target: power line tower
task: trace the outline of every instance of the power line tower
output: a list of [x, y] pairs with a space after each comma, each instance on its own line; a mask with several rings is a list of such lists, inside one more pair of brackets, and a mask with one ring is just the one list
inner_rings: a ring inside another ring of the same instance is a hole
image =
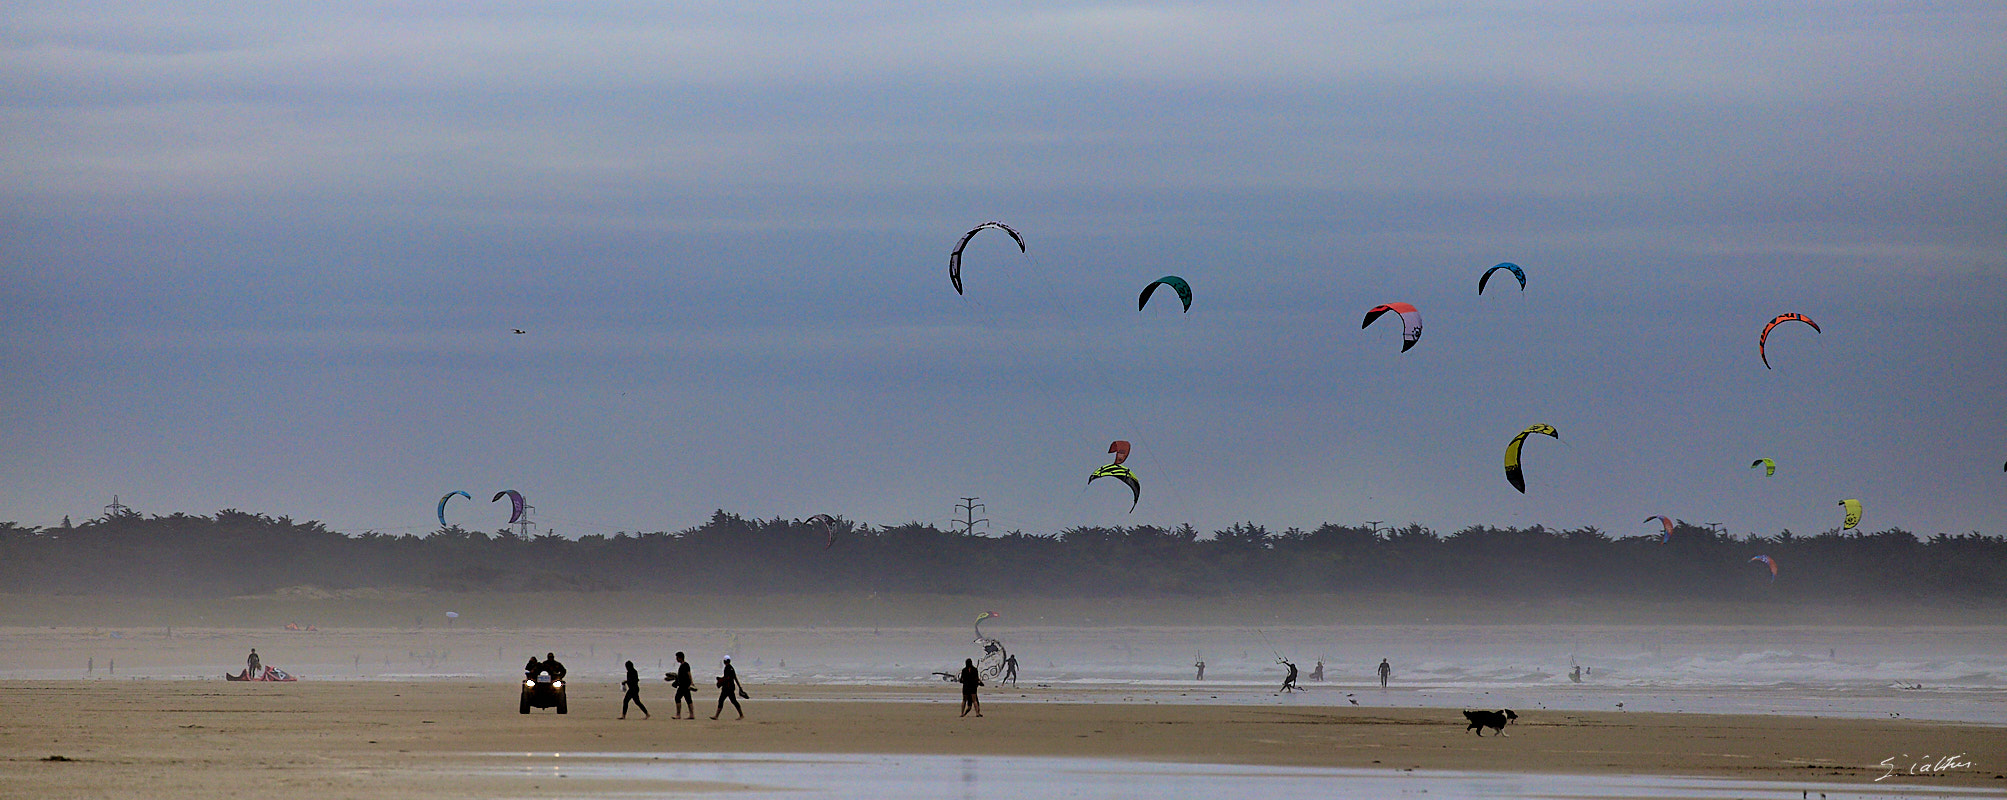
[[517, 523], [519, 536], [525, 539], [529, 538], [536, 525], [530, 518], [532, 513], [536, 508], [532, 505], [525, 503], [523, 514]]
[[107, 518], [113, 518], [133, 513], [130, 508], [120, 503], [118, 495], [114, 494], [114, 499], [112, 503], [104, 507]]
[[980, 499], [979, 497], [961, 497], [962, 502], [955, 507], [957, 511], [963, 512], [963, 518], [953, 521], [964, 526], [963, 535], [973, 535], [974, 524], [981, 523], [987, 527], [989, 522], [987, 518], [977, 519], [972, 516], [976, 510], [986, 508], [983, 504], [973, 502]]
[[[1370, 528], [1371, 535], [1378, 539], [1381, 530], [1381, 524], [1385, 521], [1366, 521]], [[1390, 534], [1394, 532], [1392, 528], [1388, 528], [1387, 531]]]

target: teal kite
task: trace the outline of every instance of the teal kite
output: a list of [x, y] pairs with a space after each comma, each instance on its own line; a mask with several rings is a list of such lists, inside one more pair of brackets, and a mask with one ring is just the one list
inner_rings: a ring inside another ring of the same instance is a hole
[[1182, 304], [1184, 311], [1188, 312], [1192, 302], [1192, 291], [1187, 281], [1175, 275], [1167, 275], [1152, 282], [1145, 287], [1139, 296], [1138, 305], [1139, 311], [1143, 309], [1148, 300], [1159, 285], [1170, 286], [1177, 294]]
[[473, 497], [467, 492], [462, 490], [448, 493], [439, 500], [437, 508], [437, 515], [441, 528], [446, 528], [448, 525], [444, 512], [447, 504], [450, 499], [455, 496], [465, 497], [471, 501]]

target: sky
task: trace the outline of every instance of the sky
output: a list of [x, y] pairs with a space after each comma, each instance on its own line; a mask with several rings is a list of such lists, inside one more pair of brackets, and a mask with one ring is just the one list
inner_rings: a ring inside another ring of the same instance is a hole
[[[541, 529], [567, 536], [686, 529], [720, 509], [750, 516], [948, 524], [961, 497], [980, 497], [981, 532], [1047, 533], [1078, 525], [1363, 524], [1595, 526], [1616, 536], [1652, 533], [1656, 514], [1762, 535], [1835, 529], [1844, 497], [1863, 501], [1865, 529], [2007, 535], [2007, 11], [1994, 3], [1027, 3], [623, 4], [591, 2], [477, 4], [7, 3], [0, 22], [0, 519], [42, 526], [100, 516], [113, 497], [143, 514], [243, 510], [323, 521], [342, 532], [427, 533], [447, 491], [453, 523], [493, 531], [509, 517], [494, 491], [523, 491]], [[1131, 440], [1143, 498], [1132, 513], [1123, 486], [1085, 480], [1115, 439]], [[993, 230], [968, 243], [960, 296], [946, 278], [948, 253], [965, 231], [994, 219], [1023, 233], [1027, 253]], [[1408, 353], [1391, 318], [1360, 329], [1367, 308], [1415, 303], [1427, 325]], [[1533, 422], [1561, 429], [1526, 444], [1523, 496], [1501, 474], [1505, 443]], [[1189, 313], [1162, 293], [1140, 312], [1131, 300], [1150, 280], [1175, 273], [1195, 289]], [[1785, 311], [1810, 315], [1823, 329], [1781, 325], [1758, 360], [1763, 323]], [[1483, 269], [1509, 260], [1529, 278], [1476, 293]]]

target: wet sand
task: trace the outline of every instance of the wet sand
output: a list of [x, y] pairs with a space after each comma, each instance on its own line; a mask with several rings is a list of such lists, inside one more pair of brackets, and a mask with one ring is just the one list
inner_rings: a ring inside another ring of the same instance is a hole
[[[938, 699], [915, 703], [912, 688], [753, 685], [745, 720], [671, 720], [670, 694], [659, 680], [643, 689], [655, 717], [618, 720], [619, 691], [612, 681], [575, 681], [568, 715], [517, 713], [515, 684], [492, 681], [246, 683], [142, 680], [16, 683], [0, 689], [0, 795], [24, 797], [259, 797], [292, 787], [317, 797], [472, 797], [549, 793], [552, 774], [505, 774], [528, 753], [832, 753], [1104, 758], [1145, 761], [1429, 771], [1669, 775], [1887, 786], [1891, 783], [2007, 789], [2007, 728], [1898, 720], [1523, 710], [1506, 738], [1471, 736], [1454, 710], [1314, 706], [1184, 705], [1169, 691], [1155, 703], [1095, 702], [1035, 702], [1038, 688], [985, 692], [985, 718], [959, 718], [953, 687], [941, 687]], [[561, 784], [568, 795], [707, 787], [581, 777]], [[1904, 771], [1927, 756], [1973, 762], [1935, 775], [1897, 775], [1876, 785], [1885, 758]], [[698, 700], [716, 703], [707, 686]]]

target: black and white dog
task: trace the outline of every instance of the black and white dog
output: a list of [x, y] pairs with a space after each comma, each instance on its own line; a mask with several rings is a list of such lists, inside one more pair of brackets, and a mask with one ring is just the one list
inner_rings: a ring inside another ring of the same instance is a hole
[[1475, 731], [1477, 735], [1481, 737], [1483, 728], [1490, 728], [1496, 731], [1498, 735], [1503, 735], [1503, 727], [1516, 721], [1517, 716], [1511, 709], [1502, 709], [1497, 711], [1480, 710], [1478, 711], [1466, 710], [1462, 712], [1469, 721], [1468, 731]]

